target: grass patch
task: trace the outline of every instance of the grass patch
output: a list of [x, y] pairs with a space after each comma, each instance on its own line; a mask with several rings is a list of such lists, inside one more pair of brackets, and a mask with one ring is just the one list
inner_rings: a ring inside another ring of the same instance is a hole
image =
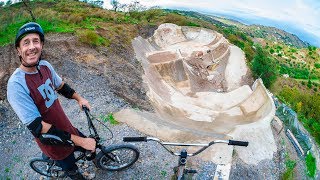
[[119, 123], [114, 117], [113, 113], [109, 113], [108, 115], [104, 115], [100, 116], [100, 119], [105, 122], [108, 122], [108, 120], [110, 124], [115, 125], [119, 124]]
[[162, 177], [166, 177], [167, 175], [167, 171], [163, 170], [162, 169], [160, 173]]
[[310, 151], [308, 151], [305, 159], [307, 170], [307, 175], [310, 177], [314, 177], [316, 172], [316, 159], [315, 159]]
[[295, 161], [290, 159], [288, 155], [286, 153], [286, 159], [285, 163], [286, 167], [286, 171], [283, 174], [281, 178], [283, 180], [290, 180], [295, 178], [293, 178], [294, 176], [294, 169], [296, 165], [296, 162]]
[[98, 35], [95, 31], [86, 29], [87, 30], [83, 30], [77, 31], [77, 33], [76, 34], [80, 41], [84, 43], [95, 47], [100, 46], [108, 46], [110, 45], [110, 41]]

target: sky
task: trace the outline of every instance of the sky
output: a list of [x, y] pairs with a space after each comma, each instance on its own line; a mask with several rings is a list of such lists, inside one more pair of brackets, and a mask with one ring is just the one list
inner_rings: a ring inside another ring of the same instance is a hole
[[[166, 8], [186, 10], [197, 11], [202, 13], [223, 16], [237, 20], [246, 24], [258, 24], [276, 27], [296, 35], [301, 39], [315, 46], [320, 47], [320, 0], [263, 0], [265, 1], [257, 0], [183, 0], [139, 0], [140, 3], [148, 7], [155, 6], [159, 6], [162, 8]], [[112, 7], [110, 4], [110, 0], [104, 0], [104, 7], [108, 9]], [[117, 0], [121, 3], [129, 4], [132, 0]]]

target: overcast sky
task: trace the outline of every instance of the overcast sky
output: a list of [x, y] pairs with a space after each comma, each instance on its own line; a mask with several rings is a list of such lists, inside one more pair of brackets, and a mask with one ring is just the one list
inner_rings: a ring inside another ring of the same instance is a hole
[[[320, 47], [320, 0], [266, 0], [262, 1], [252, 0], [183, 0], [139, 0], [142, 5], [149, 6], [153, 6], [157, 5], [164, 8], [174, 8], [183, 9], [215, 14], [228, 15], [239, 18], [238, 20], [244, 19], [249, 20], [243, 22], [250, 23], [259, 23], [267, 25], [277, 24], [287, 31], [302, 36], [301, 33], [305, 33], [303, 38], [311, 43]], [[105, 0], [104, 6], [111, 9], [110, 0]], [[119, 0], [120, 3], [130, 3], [132, 0]]]

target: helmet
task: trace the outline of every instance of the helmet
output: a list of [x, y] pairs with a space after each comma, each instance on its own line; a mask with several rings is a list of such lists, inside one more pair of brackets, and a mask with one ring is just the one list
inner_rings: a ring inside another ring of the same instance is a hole
[[39, 34], [40, 38], [41, 41], [44, 42], [44, 32], [40, 25], [38, 23], [32, 22], [31, 22], [24, 24], [18, 31], [18, 32], [15, 39], [15, 47], [18, 47], [19, 45], [20, 40], [27, 34], [31, 33], [35, 33]]

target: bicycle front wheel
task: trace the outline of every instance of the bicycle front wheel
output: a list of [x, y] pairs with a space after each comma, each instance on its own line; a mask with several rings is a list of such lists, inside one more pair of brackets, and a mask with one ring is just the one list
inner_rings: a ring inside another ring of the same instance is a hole
[[66, 175], [64, 171], [62, 171], [62, 170], [59, 166], [55, 165], [54, 161], [50, 159], [47, 160], [42, 158], [33, 158], [29, 163], [30, 166], [33, 170], [42, 175], [49, 177], [61, 178], [66, 177]]
[[103, 147], [103, 150], [98, 153], [96, 159], [96, 163], [97, 167], [103, 169], [103, 170], [114, 171], [119, 171], [131, 166], [138, 160], [140, 154], [137, 148], [134, 146], [130, 144], [121, 144], [119, 145], [112, 145], [107, 147]]

